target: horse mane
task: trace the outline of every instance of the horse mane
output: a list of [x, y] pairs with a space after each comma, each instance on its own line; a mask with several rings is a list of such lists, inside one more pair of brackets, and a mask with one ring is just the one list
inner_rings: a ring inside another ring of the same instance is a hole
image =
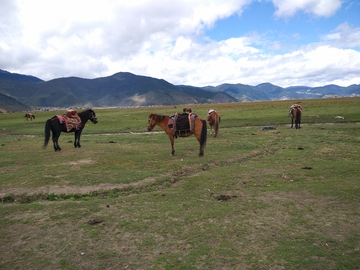
[[85, 115], [95, 111], [91, 110], [93, 109], [89, 109], [79, 112], [76, 113], [79, 115]]
[[94, 110], [90, 109], [87, 109], [82, 111], [81, 112], [81, 113], [86, 112], [90, 112]]
[[153, 118], [158, 122], [159, 122], [165, 119], [166, 116], [162, 115], [154, 114], [150, 114], [149, 118]]

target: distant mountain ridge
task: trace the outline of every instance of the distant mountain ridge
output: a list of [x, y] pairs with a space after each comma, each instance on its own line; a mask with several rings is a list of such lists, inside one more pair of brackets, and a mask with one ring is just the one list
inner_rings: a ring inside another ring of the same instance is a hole
[[36, 77], [28, 75], [19, 74], [15, 73], [11, 73], [7, 71], [3, 70], [0, 69], [0, 82], [3, 81], [23, 82], [38, 82], [42, 81], [42, 80]]
[[319, 87], [296, 86], [284, 88], [268, 83], [263, 83], [256, 86], [252, 86], [241, 84], [224, 84], [217, 86], [198, 87], [183, 85], [174, 85], [164, 80], [150, 77], [137, 75], [127, 72], [120, 72], [110, 76], [92, 79], [86, 79], [75, 77], [56, 78], [47, 82], [30, 75], [23, 75], [0, 70], [0, 108], [15, 111], [33, 108], [56, 107], [64, 108], [77, 107], [115, 107], [138, 106], [152, 106], [209, 103], [223, 103], [268, 100], [319, 98], [331, 96], [360, 96], [360, 85], [353, 85], [346, 87], [342, 87], [335, 85], [330, 85]]

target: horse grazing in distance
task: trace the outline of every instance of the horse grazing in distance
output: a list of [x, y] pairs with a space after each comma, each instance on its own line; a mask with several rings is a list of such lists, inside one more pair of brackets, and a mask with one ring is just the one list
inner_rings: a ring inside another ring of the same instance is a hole
[[214, 137], [216, 137], [218, 136], [219, 126], [221, 119], [221, 118], [220, 114], [216, 111], [212, 109], [211, 108], [208, 112], [207, 121], [209, 122], [210, 130], [210, 135], [212, 132], [213, 127], [214, 129]]
[[78, 124], [75, 126], [68, 129], [68, 123], [71, 119], [64, 116], [65, 115], [55, 116], [47, 120], [45, 126], [45, 136], [43, 148], [45, 149], [47, 147], [50, 137], [50, 130], [52, 133], [52, 139], [55, 151], [60, 151], [62, 150], [59, 145], [58, 140], [61, 132], [68, 132], [66, 133], [75, 132], [74, 148], [81, 147], [80, 142], [80, 137], [83, 129], [88, 120], [89, 120], [95, 124], [98, 122], [96, 115], [94, 111], [89, 109], [79, 113], [75, 115], [79, 117]]
[[32, 122], [32, 119], [35, 119], [35, 115], [34, 115], [31, 113], [26, 113], [24, 117], [25, 117], [28, 122], [29, 118]]
[[296, 129], [300, 129], [301, 128], [300, 123], [301, 125], [302, 111], [302, 106], [297, 104], [293, 104], [290, 109], [289, 115], [290, 115], [292, 121], [291, 126], [292, 129], [295, 122], [295, 127]]
[[173, 116], [167, 116], [155, 114], [150, 114], [148, 118], [147, 130], [152, 131], [156, 124], [163, 129], [170, 139], [172, 151], [171, 150], [171, 155], [174, 155], [175, 151], [174, 146], [174, 139], [178, 137], [186, 137], [194, 135], [198, 141], [200, 145], [199, 157], [203, 156], [207, 138], [207, 126], [206, 121], [201, 119], [194, 114], [190, 113], [190, 114], [185, 113], [183, 114], [177, 114]]

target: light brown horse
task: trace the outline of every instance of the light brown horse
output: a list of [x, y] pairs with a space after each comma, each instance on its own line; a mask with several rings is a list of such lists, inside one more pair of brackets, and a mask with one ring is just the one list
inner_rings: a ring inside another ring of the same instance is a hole
[[291, 127], [292, 129], [295, 122], [295, 127], [296, 129], [300, 129], [301, 128], [300, 123], [301, 125], [302, 109], [300, 106], [296, 106], [296, 107], [291, 108], [290, 114], [292, 122], [291, 125]]
[[181, 130], [174, 132], [174, 130], [169, 127], [169, 122], [170, 116], [167, 116], [155, 114], [150, 114], [148, 118], [147, 130], [152, 131], [156, 124], [163, 129], [170, 139], [172, 151], [171, 150], [171, 155], [174, 155], [175, 151], [174, 146], [174, 139], [178, 137], [186, 137], [194, 135], [200, 144], [199, 156], [203, 156], [207, 138], [207, 126], [206, 121], [201, 119], [198, 117], [194, 118], [193, 126], [193, 130]]
[[214, 129], [214, 137], [216, 137], [218, 136], [219, 126], [221, 120], [221, 116], [220, 115], [217, 111], [213, 110], [209, 110], [209, 112], [207, 118], [208, 123], [209, 121], [210, 131], [210, 135], [212, 132], [213, 127]]
[[34, 119], [35, 119], [35, 115], [34, 115], [31, 113], [26, 113], [24, 117], [26, 117], [27, 122], [30, 118], [31, 122], [33, 118]]

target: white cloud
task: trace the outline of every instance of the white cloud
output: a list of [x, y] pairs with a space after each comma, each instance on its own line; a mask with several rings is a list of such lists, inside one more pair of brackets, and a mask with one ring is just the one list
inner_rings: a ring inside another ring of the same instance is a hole
[[[266, 42], [268, 46], [282, 46], [275, 40], [262, 40], [261, 34], [231, 38], [219, 41], [213, 41], [203, 36], [203, 32], [218, 20], [236, 14], [240, 15], [243, 9], [252, 0], [205, 0], [201, 1], [185, 0], [180, 1], [156, 0], [117, 1], [113, 0], [64, 0], [60, 1], [36, 0], [1, 0], [0, 19], [0, 68], [15, 72], [37, 76], [45, 80], [67, 76], [90, 78], [106, 76], [122, 71], [164, 79], [174, 84], [187, 84], [196, 86], [213, 85], [224, 83], [241, 83], [255, 85], [266, 81], [283, 86], [306, 84], [310, 86], [334, 82], [344, 85], [360, 82], [354, 74], [360, 70], [360, 53], [356, 49], [359, 45], [359, 29], [344, 23], [329, 33], [324, 35], [318, 43], [290, 50], [288, 54], [273, 55], [258, 47], [261, 42]], [[273, 0], [277, 16], [288, 17], [300, 11], [318, 16], [330, 16], [340, 7], [341, 2], [337, 0]], [[343, 80], [336, 75], [342, 73]]]
[[275, 14], [279, 17], [288, 17], [293, 16], [296, 12], [301, 11], [312, 14], [316, 16], [323, 17], [328, 17], [334, 14], [341, 6], [341, 0], [271, 0], [277, 9]]
[[340, 25], [330, 33], [326, 35], [323, 36], [323, 40], [327, 42], [329, 42], [335, 45], [335, 46], [346, 47], [360, 47], [360, 28], [354, 28], [350, 27], [347, 23], [344, 23]]

